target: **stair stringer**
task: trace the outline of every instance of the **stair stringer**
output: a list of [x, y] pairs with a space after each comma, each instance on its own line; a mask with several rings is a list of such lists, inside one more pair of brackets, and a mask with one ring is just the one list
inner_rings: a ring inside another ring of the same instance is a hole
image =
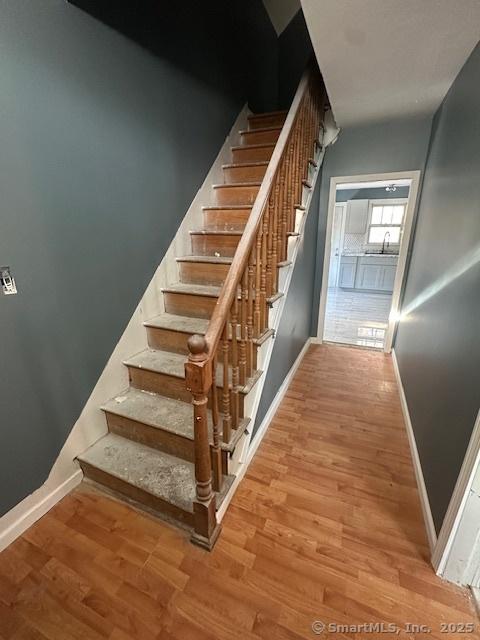
[[[287, 265], [279, 270], [279, 283], [278, 290], [284, 294], [275, 301], [269, 315], [270, 320], [269, 327], [274, 330], [274, 337], [266, 341], [258, 351], [258, 369], [264, 373], [245, 399], [245, 413], [250, 419], [250, 426], [239, 442], [232, 457], [230, 464], [230, 473], [236, 477], [216, 514], [218, 522], [222, 520], [241, 480], [245, 474], [253, 456], [251, 455], [252, 433], [261, 399], [264, 386], [268, 377], [270, 363], [274, 347], [275, 336], [279, 327], [288, 298], [290, 286], [303, 236], [305, 226], [311, 207], [315, 187], [320, 175], [326, 147], [322, 145], [322, 149], [317, 152], [315, 159], [317, 166], [311, 169], [309, 177], [311, 188], [303, 187], [302, 204], [305, 209], [296, 209], [295, 231], [299, 234], [291, 236], [288, 241]], [[255, 449], [265, 434], [260, 432], [255, 440]], [[323, 135], [325, 140], [328, 135]]]

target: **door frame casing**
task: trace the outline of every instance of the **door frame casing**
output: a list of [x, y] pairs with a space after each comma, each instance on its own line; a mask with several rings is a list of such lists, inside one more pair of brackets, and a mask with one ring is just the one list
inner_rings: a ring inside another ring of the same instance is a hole
[[319, 312], [316, 342], [323, 342], [328, 285], [328, 280], [330, 263], [331, 241], [334, 208], [336, 203], [336, 189], [339, 184], [382, 181], [411, 180], [405, 219], [396, 272], [387, 332], [385, 339], [384, 352], [391, 353], [393, 338], [399, 318], [400, 297], [404, 280], [413, 222], [417, 204], [421, 170], [408, 171], [331, 177], [330, 182], [326, 232]]
[[[347, 209], [347, 202], [343, 202], [339, 203], [335, 203], [334, 212], [336, 207], [342, 207], [342, 216], [340, 232], [340, 247], [343, 247], [343, 245], [345, 234], [346, 217]], [[337, 271], [336, 286], [338, 286], [339, 277], [340, 271], [340, 260]], [[333, 225], [333, 218], [332, 220], [332, 227]], [[339, 254], [339, 258], [341, 257]], [[330, 266], [330, 261], [329, 264]], [[328, 285], [328, 280], [327, 283]]]

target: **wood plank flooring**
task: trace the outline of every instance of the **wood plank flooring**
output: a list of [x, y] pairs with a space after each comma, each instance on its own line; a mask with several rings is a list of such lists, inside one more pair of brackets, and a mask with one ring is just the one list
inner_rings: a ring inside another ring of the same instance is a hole
[[[479, 624], [467, 591], [441, 581], [429, 566], [429, 554], [391, 360], [384, 353], [336, 346], [311, 346], [225, 516], [222, 534], [212, 554], [190, 545], [187, 534], [139, 512], [84, 485], [71, 494], [0, 555], [0, 639], [5, 640], [288, 640], [322, 638], [450, 637], [479, 638], [479, 633], [440, 633], [441, 623]], [[394, 623], [401, 629], [400, 634], [344, 629], [314, 634], [312, 622], [346, 625]], [[405, 622], [430, 626], [431, 633], [404, 632]]]

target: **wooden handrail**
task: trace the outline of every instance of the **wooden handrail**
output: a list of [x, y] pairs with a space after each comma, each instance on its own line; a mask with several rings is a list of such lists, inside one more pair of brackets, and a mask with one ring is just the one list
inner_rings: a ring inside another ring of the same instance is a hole
[[[303, 74], [256, 198], [204, 336], [194, 335], [188, 340], [189, 356], [185, 366], [187, 388], [193, 395], [196, 498], [194, 505], [194, 542], [211, 549], [220, 529], [216, 521], [215, 492], [222, 488], [223, 474], [220, 434], [225, 444], [229, 444], [233, 431], [240, 427], [242, 418], [241, 391], [254, 371], [254, 341], [268, 330], [268, 309], [271, 301], [278, 292], [278, 269], [288, 256], [288, 239], [295, 226], [295, 209], [302, 204], [302, 194], [311, 162], [318, 150], [318, 138], [322, 122], [325, 92], [321, 93], [321, 78], [313, 68]], [[213, 445], [210, 441], [207, 408], [209, 401], [212, 408]], [[224, 370], [217, 377], [217, 361]], [[221, 394], [217, 392], [217, 385], [223, 389]]]
[[235, 253], [226, 279], [223, 285], [217, 302], [211, 317], [205, 337], [207, 352], [209, 356], [215, 352], [222, 334], [224, 324], [230, 309], [256, 237], [257, 232], [266, 206], [269, 198], [273, 182], [277, 173], [280, 161], [283, 155], [295, 121], [302, 98], [308, 85], [310, 71], [308, 68], [303, 74], [283, 127], [266, 170], [261, 186], [254, 203], [247, 223]]

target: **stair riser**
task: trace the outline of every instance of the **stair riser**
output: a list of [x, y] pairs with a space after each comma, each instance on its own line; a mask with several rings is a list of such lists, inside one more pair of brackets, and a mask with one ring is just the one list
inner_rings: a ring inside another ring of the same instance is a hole
[[230, 264], [203, 263], [193, 262], [179, 262], [179, 267], [180, 281], [184, 283], [207, 285], [222, 285], [229, 272]]
[[189, 526], [193, 526], [193, 514], [185, 511], [134, 486], [80, 460], [80, 465], [86, 477], [128, 498], [137, 502], [158, 513], [163, 513]]
[[152, 427], [141, 422], [111, 413], [105, 411], [109, 431], [123, 437], [151, 447], [180, 458], [190, 462], [194, 462], [194, 453], [193, 442], [189, 439], [159, 428]]
[[[170, 375], [133, 367], [129, 367], [130, 384], [135, 388], [156, 393], [178, 400], [189, 403], [192, 399], [192, 395], [186, 388], [185, 379]], [[243, 394], [239, 394], [239, 405], [240, 417], [243, 417]], [[220, 399], [222, 392], [221, 387], [218, 387], [218, 392]], [[211, 403], [209, 398], [209, 408], [211, 408]]]
[[[191, 440], [180, 435], [149, 426], [143, 423], [120, 416], [106, 412], [107, 423], [109, 428], [109, 431], [123, 437], [151, 447], [159, 450], [163, 452], [180, 458], [189, 462], [194, 462], [194, 442]], [[222, 450], [222, 467], [228, 471], [228, 452]]]
[[269, 161], [274, 149], [274, 145], [267, 145], [260, 147], [238, 147], [232, 150], [232, 163], [241, 163], [265, 161]]
[[227, 184], [242, 182], [249, 182], [262, 181], [265, 174], [267, 166], [265, 165], [252, 165], [248, 166], [229, 167], [223, 169], [225, 182]]
[[276, 143], [280, 134], [280, 130], [276, 129], [271, 130], [263, 131], [252, 130], [242, 133], [241, 138], [241, 144], [244, 145], [263, 144], [272, 143]]
[[251, 208], [244, 209], [212, 209], [204, 211], [204, 222], [206, 226], [215, 226], [221, 229], [228, 229], [232, 227], [235, 229], [242, 228], [246, 225], [251, 212]]
[[232, 235], [222, 234], [191, 234], [192, 253], [195, 255], [214, 256], [218, 254], [222, 257], [232, 257], [235, 253], [237, 247], [241, 237], [239, 234]]
[[214, 202], [217, 206], [234, 205], [253, 205], [259, 190], [259, 186], [220, 186], [214, 189]]
[[207, 319], [211, 317], [214, 308], [217, 301], [217, 297], [212, 297], [185, 293], [169, 292], [164, 292], [165, 312], [172, 314]]
[[254, 130], [259, 128], [276, 127], [283, 127], [286, 117], [284, 114], [272, 115], [260, 115], [262, 114], [248, 118], [249, 125], [249, 129]]
[[[189, 335], [181, 332], [177, 332], [161, 328], [148, 327], [147, 329], [148, 343], [151, 348], [176, 353], [180, 353], [186, 356], [188, 355], [188, 351], [187, 342]], [[258, 347], [255, 343], [253, 349], [254, 364], [256, 367], [256, 354]], [[221, 353], [222, 345], [222, 341], [220, 341], [219, 349], [219, 353]], [[232, 355], [231, 350], [230, 349], [229, 356], [230, 362]]]

